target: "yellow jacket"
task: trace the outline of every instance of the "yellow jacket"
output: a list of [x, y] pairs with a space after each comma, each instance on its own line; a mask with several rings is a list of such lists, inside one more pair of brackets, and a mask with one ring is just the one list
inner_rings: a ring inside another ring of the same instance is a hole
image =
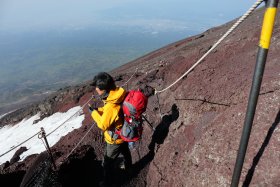
[[123, 124], [123, 120], [122, 113], [120, 113], [121, 108], [121, 104], [126, 96], [126, 92], [123, 88], [119, 87], [118, 86], [115, 90], [111, 90], [106, 100], [103, 100], [104, 104], [104, 106], [93, 111], [91, 115], [97, 124], [97, 125], [100, 129], [104, 131], [104, 137], [106, 142], [110, 144], [119, 144], [123, 143], [123, 139], [119, 138], [115, 140], [112, 137], [109, 133], [109, 131], [114, 132], [115, 128], [120, 129]]

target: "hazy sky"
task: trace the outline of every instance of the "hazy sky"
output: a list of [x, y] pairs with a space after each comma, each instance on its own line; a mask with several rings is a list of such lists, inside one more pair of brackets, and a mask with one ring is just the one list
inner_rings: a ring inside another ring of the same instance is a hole
[[130, 27], [149, 28], [155, 30], [182, 30], [190, 28], [195, 30], [202, 31], [214, 26], [219, 25], [242, 15], [257, 0], [0, 0], [0, 31], [19, 31], [39, 30], [84, 29], [92, 27], [103, 27], [107, 28], [120, 27]]

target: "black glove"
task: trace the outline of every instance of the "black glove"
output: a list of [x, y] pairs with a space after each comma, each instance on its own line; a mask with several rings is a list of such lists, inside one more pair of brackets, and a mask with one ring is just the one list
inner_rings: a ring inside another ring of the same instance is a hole
[[94, 108], [90, 105], [88, 105], [88, 109], [91, 114], [94, 110], [97, 110], [97, 108]]
[[89, 105], [88, 109], [91, 114], [93, 112], [93, 108], [90, 106]]

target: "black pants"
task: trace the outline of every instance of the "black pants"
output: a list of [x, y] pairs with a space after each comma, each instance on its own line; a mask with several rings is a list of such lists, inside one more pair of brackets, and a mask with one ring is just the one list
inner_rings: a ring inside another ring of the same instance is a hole
[[106, 147], [105, 149], [103, 165], [104, 169], [104, 181], [108, 182], [112, 182], [113, 180], [114, 172], [114, 164], [119, 154], [122, 154], [124, 158], [125, 167], [126, 169], [131, 167], [132, 163], [132, 160], [130, 151], [127, 142], [125, 142], [121, 144], [110, 144], [106, 143]]

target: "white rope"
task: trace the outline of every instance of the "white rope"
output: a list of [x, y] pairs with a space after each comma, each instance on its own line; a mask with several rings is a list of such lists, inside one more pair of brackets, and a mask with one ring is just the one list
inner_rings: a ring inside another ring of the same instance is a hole
[[[238, 26], [258, 7], [264, 0], [258, 0], [233, 26], [210, 48], [193, 66], [180, 77], [170, 85], [164, 89], [162, 90], [155, 90], [155, 94], [157, 94], [165, 91], [173, 86], [178, 82], [184, 77], [190, 73], [196, 66], [200, 64], [205, 57], [211, 52]], [[91, 100], [93, 97], [93, 96], [82, 106], [83, 107], [65, 121], [63, 123], [48, 134], [47, 133], [46, 137], [53, 133], [70, 119], [83, 109]], [[31, 139], [40, 133], [41, 133], [41, 131], [37, 133], [29, 138], [18, 145], [14, 147], [8, 151], [0, 155], [0, 157], [1, 157], [18, 147]], [[93, 126], [92, 124], [92, 126], [87, 132], [85, 135], [76, 146], [70, 153], [67, 157], [68, 158], [69, 156], [77, 147], [87, 135]], [[138, 70], [138, 68], [136, 68], [136, 70], [133, 75], [129, 78], [129, 80], [122, 85], [122, 87], [126, 85], [132, 78], [136, 73]]]
[[236, 23], [216, 42], [198, 61], [187, 71], [180, 77], [177, 80], [167, 87], [165, 89], [157, 91], [156, 89], [155, 94], [163, 92], [170, 88], [174, 85], [184, 77], [190, 73], [197, 65], [201, 63], [203, 59], [219, 45], [227, 36], [249, 16], [264, 0], [258, 0]]
[[16, 146], [12, 146], [14, 147], [4, 153], [0, 155], [1, 158], [3, 156], [15, 149], [28, 141], [36, 136], [42, 132], [40, 131], [38, 132], [32, 136], [21, 143]]
[[133, 74], [134, 75], [130, 75], [132, 76], [122, 85], [120, 86], [123, 87], [126, 85], [127, 85], [127, 84], [133, 77], [136, 73], [137, 73], [138, 69], [137, 67], [136, 70]]
[[[39, 132], [35, 134], [21, 143], [16, 146], [15, 146], [9, 150], [2, 154], [0, 156], [1, 157], [15, 149], [28, 141], [34, 137], [38, 135], [40, 135], [41, 131], [39, 131]], [[70, 119], [74, 116], [84, 108], [86, 104], [88, 104], [93, 97], [93, 96], [82, 106], [83, 107], [79, 110], [69, 118], [65, 121], [59, 126], [47, 135], [46, 136], [46, 137], [53, 133], [55, 131], [68, 121]]]
[[[46, 135], [46, 137], [50, 135], [58, 129], [63, 125], [69, 120], [82, 110], [83, 110], [83, 108], [95, 97], [93, 96], [80, 108], [82, 109], [80, 109], [67, 119], [60, 125], [56, 128]], [[41, 133], [41, 131], [40, 131], [34, 135], [21, 143], [18, 145], [13, 147], [13, 148], [6, 152], [0, 155], [0, 157], [1, 157], [13, 150], [20, 146], [31, 139], [37, 135]], [[91, 129], [92, 129], [94, 125], [92, 125], [90, 129], [89, 129], [85, 135], [74, 148], [69, 154], [67, 157], [68, 158], [71, 154], [78, 146], [83, 140], [87, 135]], [[136, 68], [136, 70], [132, 76], [130, 78], [124, 85], [123, 83], [123, 86], [127, 84], [137, 72], [138, 70], [138, 68]], [[46, 147], [46, 146], [43, 141], [44, 146]]]
[[70, 152], [66, 158], [67, 159], [72, 153], [79, 145], [84, 139], [88, 134], [90, 130], [94, 127], [93, 123], [92, 126], [90, 128], [82, 138], [77, 144]]
[[83, 110], [83, 109], [94, 97], [93, 95], [81, 108], [66, 120], [60, 125], [48, 134], [47, 133], [46, 137], [53, 133], [54, 132], [63, 125], [69, 120], [82, 110]]
[[[80, 109], [74, 114], [65, 121], [59, 126], [52, 131], [48, 134], [47, 133], [46, 137], [48, 136], [54, 132], [64, 124], [70, 119], [83, 109], [86, 105], [87, 104], [91, 101], [92, 98], [93, 100], [93, 95], [82, 107], [81, 109]], [[0, 157], [1, 157], [5, 155], [15, 149], [28, 141], [38, 135], [40, 135], [41, 131], [38, 132], [32, 136], [16, 146], [12, 146], [14, 147], [4, 153], [0, 155]]]

